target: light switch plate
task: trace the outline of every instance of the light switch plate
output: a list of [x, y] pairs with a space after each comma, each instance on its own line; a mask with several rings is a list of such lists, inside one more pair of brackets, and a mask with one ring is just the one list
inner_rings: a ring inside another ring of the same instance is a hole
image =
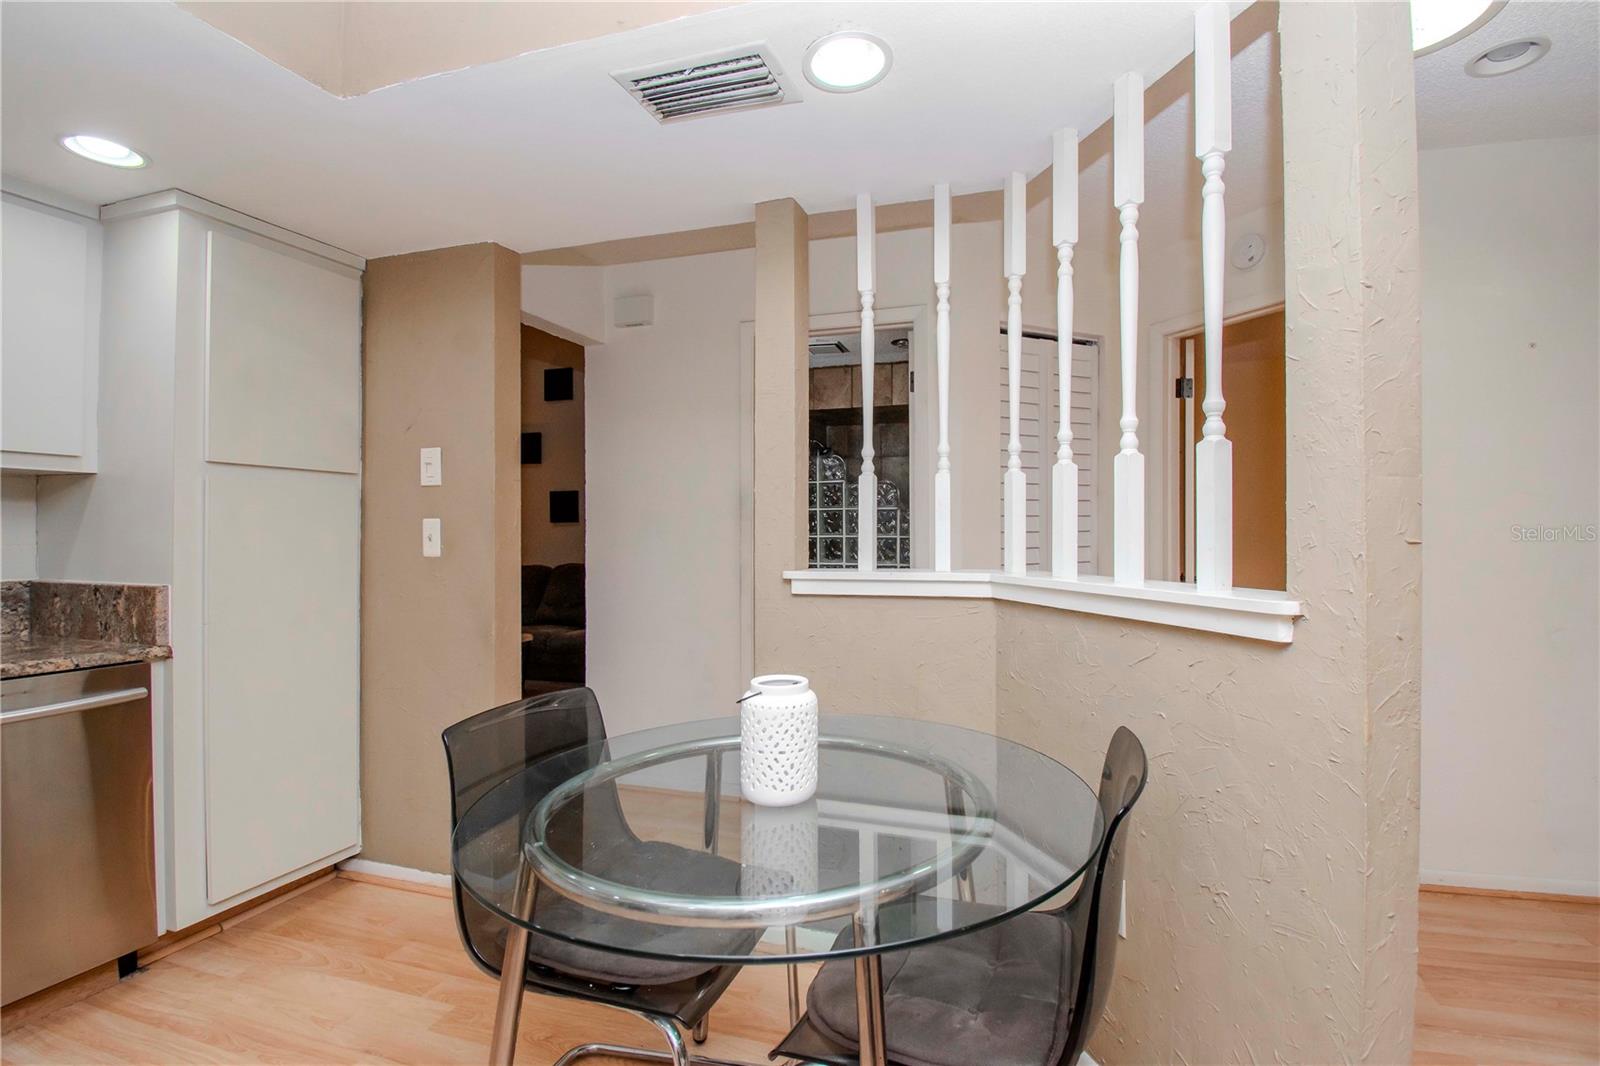
[[423, 529], [422, 554], [425, 557], [438, 557], [442, 555], [441, 536], [441, 520], [437, 518], [423, 518]]
[[437, 486], [442, 484], [442, 449], [438, 447], [425, 447], [420, 450], [420, 485], [425, 486]]

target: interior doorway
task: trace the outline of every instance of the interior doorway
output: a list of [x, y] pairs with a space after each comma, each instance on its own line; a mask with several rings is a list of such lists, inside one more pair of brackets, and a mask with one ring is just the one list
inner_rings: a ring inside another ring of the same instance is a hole
[[585, 461], [585, 348], [576, 343], [524, 324], [521, 333], [521, 597], [523, 692], [526, 697], [586, 683]]
[[[1233, 444], [1233, 492], [1234, 586], [1282, 591], [1286, 584], [1286, 466], [1285, 315], [1281, 308], [1225, 323], [1222, 356], [1226, 435]], [[1174, 390], [1178, 473], [1175, 507], [1183, 549], [1179, 580], [1194, 582], [1194, 445], [1200, 440], [1204, 421], [1205, 351], [1203, 331], [1195, 331], [1176, 338], [1182, 371]]]

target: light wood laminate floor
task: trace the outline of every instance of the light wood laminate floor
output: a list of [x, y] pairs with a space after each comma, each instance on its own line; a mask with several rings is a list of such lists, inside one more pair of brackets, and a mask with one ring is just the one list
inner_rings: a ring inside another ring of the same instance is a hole
[[[340, 878], [322, 884], [191, 946], [175, 952], [117, 985], [5, 1034], [0, 1056], [5, 1063], [483, 1063], [492, 1019], [495, 986], [469, 964], [458, 941], [447, 898]], [[1430, 1063], [1592, 1063], [1600, 1060], [1600, 907], [1423, 893], [1416, 1061]], [[713, 1013], [708, 1054], [758, 1063], [787, 1026], [782, 967], [746, 968]], [[518, 1062], [543, 1066], [571, 1045], [596, 1038], [658, 1046], [652, 1028], [620, 1012], [532, 995], [525, 1006]]]

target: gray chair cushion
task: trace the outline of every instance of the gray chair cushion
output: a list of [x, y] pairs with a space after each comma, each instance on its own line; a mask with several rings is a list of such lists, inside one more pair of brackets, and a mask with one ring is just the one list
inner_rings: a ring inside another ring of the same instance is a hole
[[530, 624], [562, 626], [581, 629], [585, 626], [585, 569], [582, 563], [561, 564], [552, 570]]
[[537, 564], [522, 565], [521, 592], [521, 624], [526, 625], [532, 624], [538, 607], [543, 598], [551, 573], [551, 567]]
[[[971, 934], [882, 956], [887, 1058], [903, 1066], [1054, 1066], [1061, 1054], [1073, 989], [1071, 928], [1055, 914], [1028, 913]], [[858, 1038], [853, 959], [826, 962], [809, 988], [808, 1007], [810, 1022], [831, 1039], [854, 1045]], [[840, 945], [854, 942], [848, 929], [837, 938]]]
[[[597, 938], [603, 943], [612, 943], [664, 954], [746, 956], [760, 939], [762, 929], [702, 929], [646, 923], [614, 917], [578, 904], [544, 887], [536, 898], [535, 919], [541, 928], [583, 939]], [[619, 842], [609, 853], [586, 865], [587, 869], [605, 879], [648, 884], [655, 890], [677, 893], [735, 895], [738, 891], [740, 865], [727, 859], [661, 842]], [[648, 958], [598, 950], [535, 932], [530, 934], [529, 963], [543, 965], [567, 974], [615, 985], [659, 985], [698, 976], [714, 968], [716, 964], [678, 959]], [[639, 872], [649, 871], [647, 881]]]
[[536, 624], [523, 627], [528, 638], [523, 641], [523, 676], [525, 680], [558, 681], [569, 682], [568, 688], [583, 683], [586, 668], [585, 629], [553, 625]]

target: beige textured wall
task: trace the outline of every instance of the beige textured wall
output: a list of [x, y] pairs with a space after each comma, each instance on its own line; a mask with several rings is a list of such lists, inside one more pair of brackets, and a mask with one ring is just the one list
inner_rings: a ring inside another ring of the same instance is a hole
[[1283, 648], [1002, 604], [998, 627], [1000, 724], [1004, 733], [1039, 745], [1088, 774], [1117, 724], [1131, 725], [1152, 755], [1152, 781], [1134, 821], [1128, 876], [1129, 929], [1105, 1023], [1090, 1047], [1099, 1062], [1244, 1061], [1273, 1055], [1294, 1062], [1409, 1061], [1415, 962], [1420, 549], [1418, 290], [1414, 124], [1405, 6], [1328, 4], [1283, 7], [1287, 238], [1289, 586], [1307, 605], [1293, 645]]
[[[1100, 1062], [1408, 1062], [1415, 972], [1420, 475], [1418, 465], [1419, 372], [1415, 146], [1409, 37], [1404, 4], [1285, 5], [1281, 16], [1285, 117], [1284, 260], [1287, 328], [1289, 589], [1305, 600], [1307, 615], [1289, 648], [1010, 604], [771, 596], [772, 561], [758, 557], [757, 665], [809, 672], [842, 710], [902, 710], [977, 725], [991, 712], [1000, 731], [1055, 755], [1089, 777], [1116, 725], [1130, 724], [1152, 755], [1151, 785], [1131, 826], [1128, 939], [1121, 945], [1112, 1001], [1090, 1050]], [[792, 400], [786, 396], [757, 410], [757, 455], [789, 447]], [[757, 478], [757, 532], [797, 528], [765, 505]], [[784, 302], [758, 271], [758, 313]], [[775, 336], [767, 359], [785, 359]]]
[[810, 677], [825, 711], [907, 715], [990, 729], [994, 726], [995, 613], [993, 604], [952, 601], [792, 598], [781, 571], [804, 567], [804, 463], [807, 452], [807, 329], [810, 310], [808, 246], [805, 215], [792, 200], [763, 203], [756, 207], [755, 526], [755, 667], [758, 672], [797, 672]]
[[[542, 462], [520, 466], [521, 510], [521, 561], [525, 564], [556, 565], [584, 561], [585, 525], [587, 498], [585, 480], [585, 379], [584, 348], [577, 344], [524, 324], [521, 328], [521, 389], [520, 414], [522, 431], [542, 433]], [[549, 492], [574, 489], [580, 492], [580, 522], [555, 524], [549, 520]], [[573, 399], [563, 401], [544, 400], [544, 371], [562, 367], [574, 369]]]
[[[364, 471], [362, 569], [362, 746], [363, 858], [434, 871], [449, 870], [448, 784], [439, 731], [454, 721], [518, 696], [520, 686], [518, 441], [520, 386], [519, 265], [515, 254], [496, 244], [479, 244], [368, 261], [364, 297]], [[419, 448], [442, 446], [444, 480], [439, 487], [419, 487]], [[441, 558], [421, 557], [421, 519], [442, 518]]]

